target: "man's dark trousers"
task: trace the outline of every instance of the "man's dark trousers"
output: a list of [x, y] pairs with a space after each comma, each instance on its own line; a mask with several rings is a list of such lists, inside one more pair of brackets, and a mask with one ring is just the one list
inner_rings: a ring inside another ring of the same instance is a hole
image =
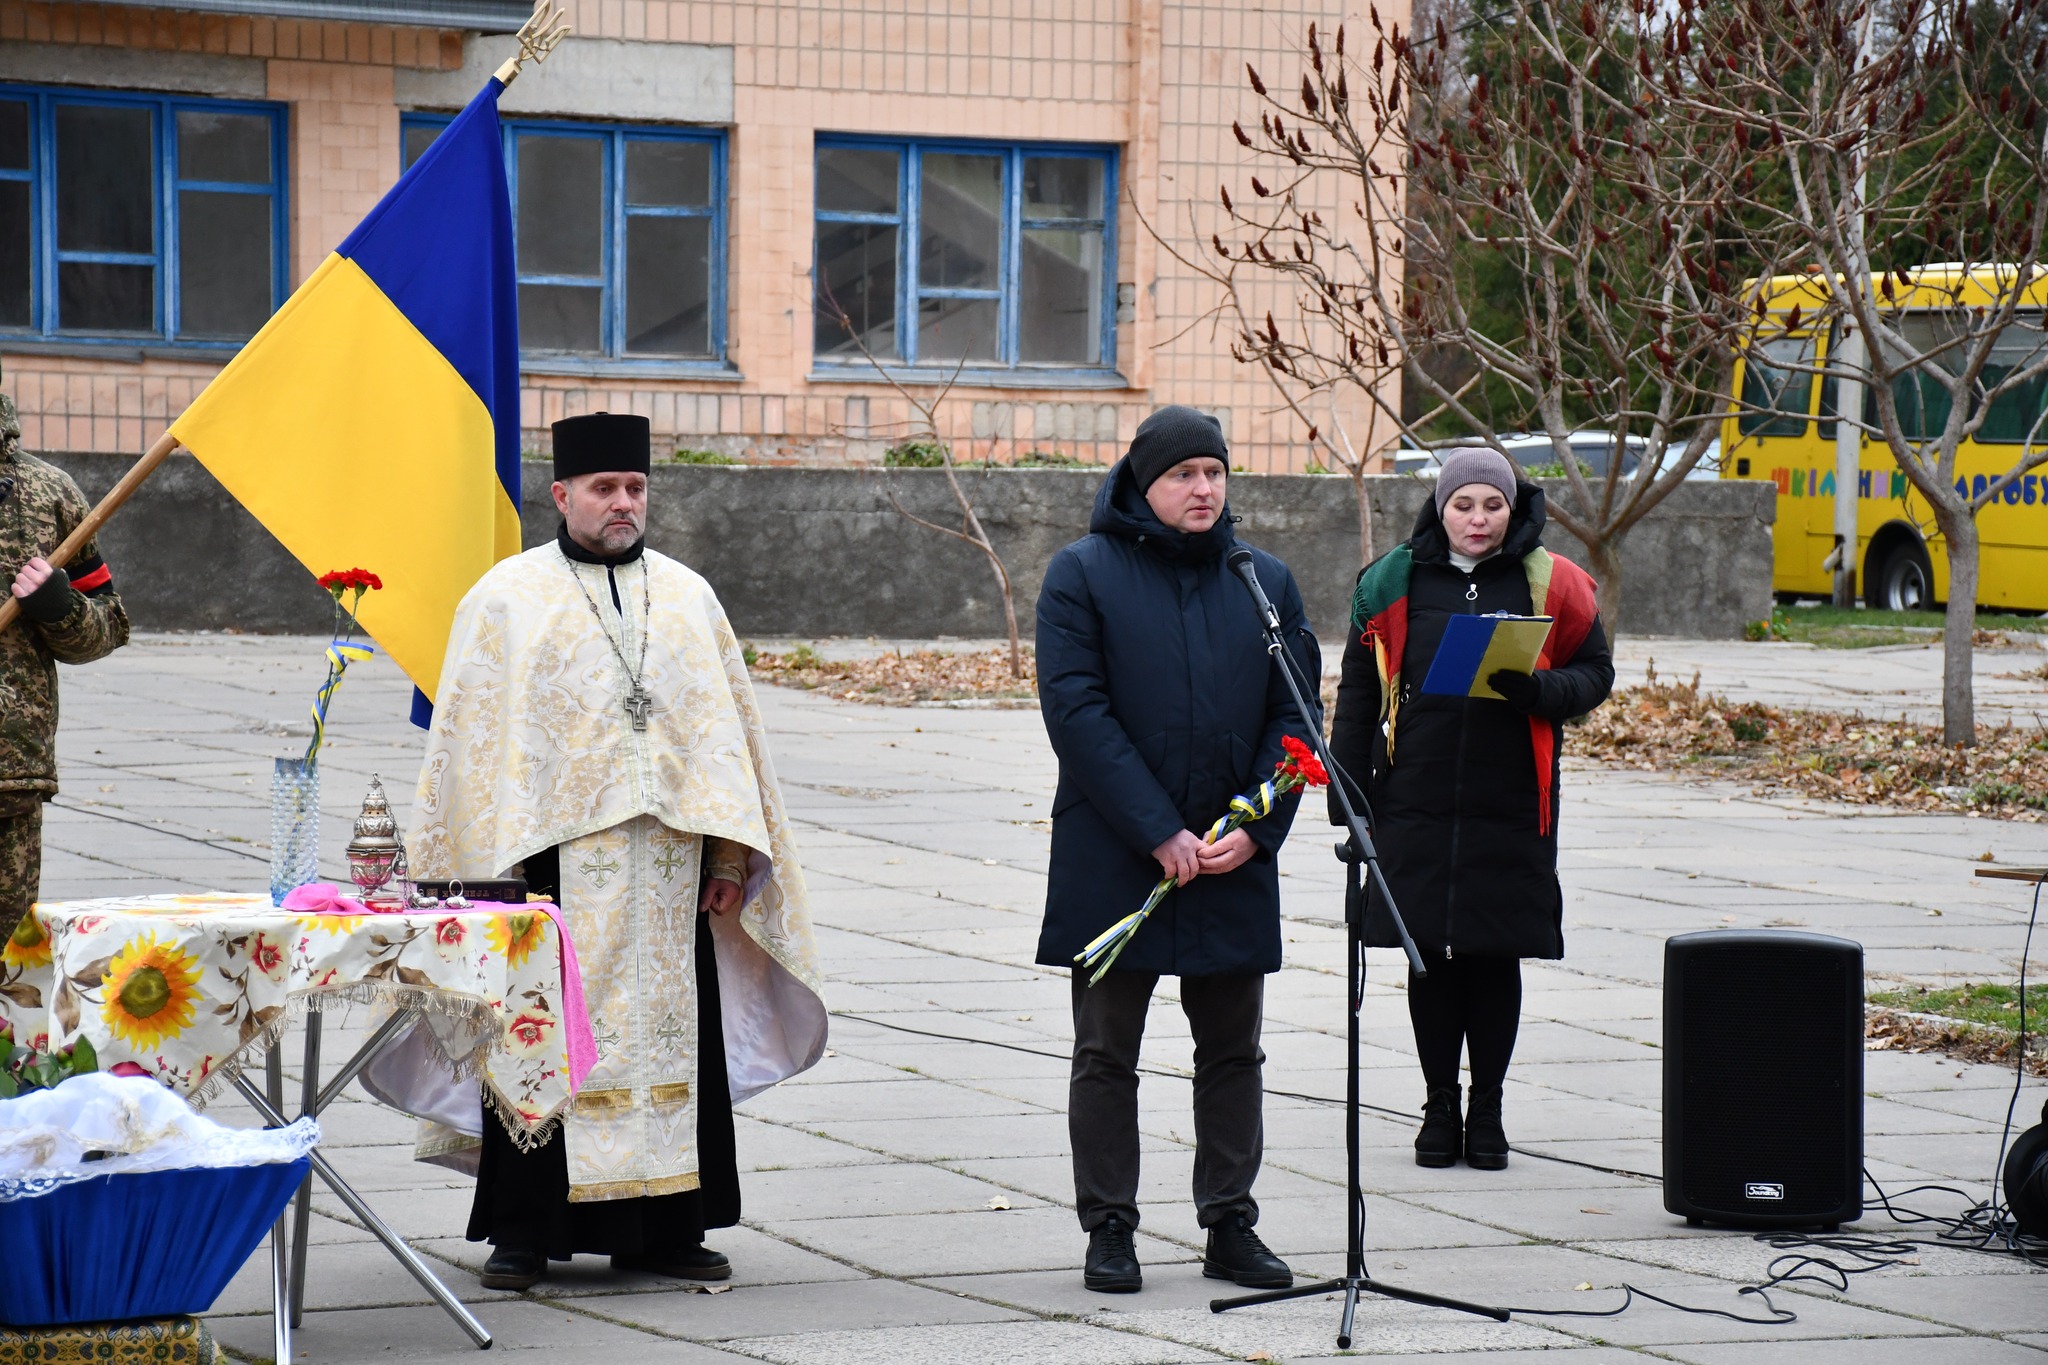
[[[1149, 1001], [1158, 975], [1112, 970], [1090, 988], [1087, 970], [1076, 970], [1071, 981], [1075, 1039], [1070, 1086], [1069, 1121], [1079, 1219], [1089, 1232], [1113, 1213], [1137, 1227], [1140, 1151], [1136, 1071]], [[1261, 1165], [1263, 1143], [1261, 1034], [1264, 976], [1255, 974], [1179, 977], [1179, 991], [1195, 1045], [1193, 1107], [1196, 1148], [1193, 1187], [1198, 1223], [1206, 1229], [1239, 1212], [1255, 1223], [1259, 1210], [1250, 1192]]]

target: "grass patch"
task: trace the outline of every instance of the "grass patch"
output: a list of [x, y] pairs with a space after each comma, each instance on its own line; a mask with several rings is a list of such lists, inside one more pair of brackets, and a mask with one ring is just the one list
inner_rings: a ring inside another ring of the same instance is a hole
[[[1011, 468], [1102, 469], [1095, 461], [1052, 449], [1035, 448], [1018, 455], [1008, 463], [991, 459], [964, 458], [955, 451], [952, 462], [956, 469], [981, 471]], [[946, 463], [946, 448], [938, 442], [929, 440], [907, 440], [885, 450], [882, 463], [886, 468], [943, 468]]]
[[882, 462], [885, 467], [898, 468], [941, 468], [947, 463], [947, 450], [936, 441], [912, 440], [902, 442], [887, 449]]
[[[1875, 992], [1868, 996], [1868, 1003], [1923, 1014], [1937, 1015], [1984, 1027], [2000, 1029], [2017, 1034], [2022, 1022], [2021, 1002], [2017, 986], [1966, 983], [1958, 986], [1938, 988], [1925, 986]], [[2048, 984], [2028, 986], [2024, 1022], [2030, 1036], [2043, 1028], [2044, 1014], [2048, 1014]]]
[[673, 463], [689, 465], [730, 466], [745, 463], [735, 457], [711, 450], [682, 448], [675, 451], [671, 459]]
[[1101, 468], [1095, 461], [1056, 450], [1032, 449], [1017, 457], [1009, 467], [1022, 468]]
[[[1935, 611], [1898, 611], [1834, 607], [1831, 603], [1775, 609], [1766, 634], [1753, 634], [1751, 638], [1785, 639], [1827, 648], [1859, 648], [1938, 641], [1943, 624], [1942, 613]], [[2048, 633], [2048, 616], [1981, 611], [1976, 618], [1977, 644], [1997, 643], [1985, 636], [2012, 633], [2037, 634]]]

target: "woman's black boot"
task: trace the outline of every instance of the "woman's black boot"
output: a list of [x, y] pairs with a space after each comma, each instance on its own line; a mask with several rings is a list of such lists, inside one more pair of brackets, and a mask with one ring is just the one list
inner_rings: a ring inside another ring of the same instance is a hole
[[1459, 1157], [1463, 1142], [1460, 1108], [1461, 1086], [1453, 1085], [1448, 1087], [1433, 1087], [1428, 1090], [1423, 1122], [1415, 1141], [1415, 1160], [1417, 1165], [1431, 1169], [1452, 1166]]
[[1502, 1170], [1508, 1165], [1509, 1147], [1502, 1121], [1503, 1092], [1499, 1086], [1486, 1089], [1474, 1088], [1471, 1093], [1465, 1126], [1464, 1153], [1468, 1167], [1484, 1170]]

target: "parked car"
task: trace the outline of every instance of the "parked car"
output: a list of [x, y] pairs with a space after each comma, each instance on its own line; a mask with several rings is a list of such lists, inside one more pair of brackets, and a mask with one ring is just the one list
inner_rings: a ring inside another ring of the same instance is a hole
[[[1555, 444], [1546, 434], [1511, 433], [1500, 440], [1508, 455], [1527, 472], [1559, 468]], [[1616, 439], [1611, 432], [1590, 429], [1572, 432], [1566, 442], [1588, 477], [1604, 478]], [[1436, 451], [1414, 447], [1405, 440], [1395, 453], [1395, 473], [1434, 478], [1439, 463]], [[1629, 437], [1622, 444], [1622, 477], [1632, 477], [1638, 470], [1648, 443], [1639, 437]], [[1687, 477], [1691, 480], [1708, 480], [1718, 478], [1720, 440], [1715, 440]]]

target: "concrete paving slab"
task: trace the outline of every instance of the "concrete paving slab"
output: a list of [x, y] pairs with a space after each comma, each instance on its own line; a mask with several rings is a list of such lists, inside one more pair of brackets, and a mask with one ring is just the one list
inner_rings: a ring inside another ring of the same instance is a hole
[[1666, 1344], [1659, 1349], [1669, 1358], [1697, 1365], [1925, 1365], [1936, 1360], [1942, 1365], [2036, 1365], [2040, 1352], [2016, 1341], [1957, 1335], [1933, 1341], [1922, 1339], [1855, 1339], [1712, 1344], [1706, 1345]]
[[[492, 1305], [485, 1314], [495, 1339], [490, 1355], [483, 1358], [461, 1331], [438, 1307], [398, 1308], [361, 1307], [345, 1311], [309, 1312], [294, 1338], [294, 1365], [357, 1365], [364, 1361], [404, 1361], [419, 1365], [469, 1365], [507, 1353], [538, 1361], [576, 1357], [655, 1362], [659, 1365], [737, 1365], [743, 1357], [653, 1335], [552, 1305], [512, 1301]], [[271, 1361], [273, 1348], [270, 1319], [266, 1316], [209, 1316], [207, 1325], [221, 1344], [243, 1360]]]
[[[1644, 1358], [1640, 1353], [1614, 1348], [1563, 1343], [1553, 1348], [1476, 1352], [1430, 1352], [1427, 1365], [1639, 1365]], [[1288, 1365], [1337, 1365], [1357, 1358], [1349, 1354], [1342, 1356], [1295, 1357]]]
[[1015, 1322], [1025, 1317], [1014, 1311], [887, 1278], [870, 1277], [817, 1284], [765, 1286], [715, 1294], [682, 1291], [621, 1295], [602, 1301], [581, 1301], [577, 1306], [617, 1322], [670, 1336], [709, 1342], [736, 1338], [943, 1324]]
[[1058, 1322], [1035, 1322], [1009, 1327], [999, 1334], [972, 1327], [944, 1326], [811, 1333], [796, 1336], [734, 1341], [733, 1347], [779, 1365], [868, 1365], [880, 1359], [907, 1365], [948, 1365], [969, 1359], [980, 1365], [1038, 1365], [1055, 1360], [1071, 1365], [1166, 1365], [1228, 1358], [1210, 1352], [1126, 1332]]
[[[760, 1220], [758, 1225], [781, 1238], [884, 1275], [917, 1279], [948, 1275], [1078, 1268], [1087, 1242], [1071, 1208], [1041, 1206], [995, 1211], [879, 1215], [856, 1219], [802, 1219]], [[1189, 1245], [1175, 1246], [1155, 1235], [1149, 1226], [1139, 1232], [1138, 1252], [1141, 1263], [1165, 1262], [1192, 1257], [1192, 1215], [1178, 1223], [1162, 1222], [1159, 1230], [1189, 1239]]]

